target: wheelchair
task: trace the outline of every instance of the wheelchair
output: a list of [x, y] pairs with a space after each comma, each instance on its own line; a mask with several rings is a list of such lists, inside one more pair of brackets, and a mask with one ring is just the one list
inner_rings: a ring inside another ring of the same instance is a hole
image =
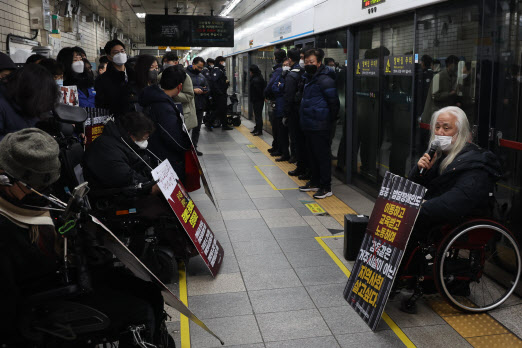
[[414, 291], [411, 297], [403, 299], [400, 310], [410, 313], [416, 313], [415, 301], [424, 294], [439, 293], [444, 300], [457, 310], [469, 313], [477, 313], [486, 312], [496, 308], [506, 301], [516, 289], [521, 290], [520, 280], [522, 260], [519, 244], [511, 231], [498, 222], [488, 219], [470, 218], [456, 225], [438, 226], [429, 231], [425, 240], [416, 242], [408, 246], [409, 254], [405, 254], [394, 288], [395, 292], [402, 288]]

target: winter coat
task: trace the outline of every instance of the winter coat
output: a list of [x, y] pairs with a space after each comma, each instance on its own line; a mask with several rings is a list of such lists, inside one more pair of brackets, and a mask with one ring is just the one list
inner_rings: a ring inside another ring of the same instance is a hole
[[307, 79], [304, 89], [300, 109], [300, 124], [303, 131], [313, 131], [330, 130], [332, 122], [337, 116], [340, 108], [340, 103], [335, 81], [335, 73], [326, 68], [324, 65], [321, 65], [316, 73], [312, 76], [304, 75]]
[[199, 88], [206, 92], [205, 94], [195, 95], [195, 104], [196, 110], [205, 110], [207, 101], [210, 90], [209, 84], [206, 78], [199, 70], [195, 69], [190, 65], [187, 69], [187, 73], [192, 80], [193, 88]]
[[265, 100], [266, 99], [271, 100], [275, 100], [275, 95], [273, 94], [273, 90], [272, 88], [275, 82], [278, 81], [282, 73], [282, 64], [280, 63], [273, 66], [273, 71], [269, 81], [266, 86], [264, 93]]
[[135, 104], [137, 101], [137, 95], [135, 94], [134, 87], [135, 76], [134, 72], [130, 67], [126, 65], [126, 72], [121, 72], [115, 69], [112, 63], [108, 63], [106, 72], [97, 78], [95, 82], [95, 88], [96, 92], [95, 101], [96, 107], [101, 108], [109, 109], [112, 114], [117, 115], [126, 113], [130, 111], [135, 111]]
[[481, 148], [473, 143], [468, 143], [443, 172], [439, 173], [440, 165], [444, 157], [437, 161], [433, 166], [424, 176], [420, 176], [418, 166], [414, 166], [409, 175], [409, 179], [424, 186], [429, 190], [424, 198], [428, 200], [422, 204], [419, 217], [422, 221], [447, 222], [455, 222], [463, 217], [478, 216], [487, 217], [489, 210], [489, 193], [493, 192], [495, 182], [501, 177], [501, 166], [497, 157], [491, 152]]
[[182, 104], [183, 108], [183, 115], [186, 127], [189, 130], [196, 127], [198, 123], [196, 112], [195, 100], [194, 96], [195, 96], [191, 77], [187, 73], [187, 75], [182, 85], [182, 90], [177, 96], [173, 97], [173, 100]]
[[211, 91], [211, 96], [214, 98], [222, 98], [227, 96], [227, 91], [229, 84], [227, 81], [226, 70], [222, 65], [216, 64], [212, 70], [210, 70], [210, 80], [209, 80]]
[[304, 71], [297, 62], [292, 68], [287, 75], [285, 80], [284, 103], [284, 113], [286, 117], [292, 117], [299, 118], [299, 110], [300, 100], [297, 100], [296, 95], [298, 94], [299, 82], [303, 77]]
[[85, 174], [87, 180], [95, 190], [97, 188], [101, 189], [120, 188], [136, 185], [140, 183], [144, 183], [151, 180], [150, 170], [143, 162], [124, 142], [125, 141], [135, 151], [143, 157], [147, 158], [146, 153], [137, 147], [124, 130], [113, 121], [109, 121], [105, 126], [102, 135], [97, 138], [87, 149], [84, 156]]
[[144, 112], [153, 120], [156, 126], [156, 130], [150, 137], [148, 141], [148, 148], [161, 160], [168, 159], [170, 163], [182, 181], [184, 178], [184, 153], [191, 148], [191, 142], [189, 137], [183, 127], [183, 120], [181, 115], [173, 100], [157, 85], [153, 85], [145, 88], [140, 94], [139, 99], [140, 105], [144, 108]]
[[250, 95], [250, 99], [252, 103], [264, 101], [264, 90], [266, 86], [266, 82], [262, 76], [260, 69], [255, 65], [252, 66], [253, 70], [253, 75], [250, 80], [249, 87]]
[[4, 86], [0, 87], [0, 140], [2, 140], [5, 135], [9, 133], [15, 132], [26, 128], [30, 128], [35, 126], [38, 121], [40, 121], [40, 118], [27, 118], [22, 116], [22, 111], [20, 107], [13, 102], [7, 99]]

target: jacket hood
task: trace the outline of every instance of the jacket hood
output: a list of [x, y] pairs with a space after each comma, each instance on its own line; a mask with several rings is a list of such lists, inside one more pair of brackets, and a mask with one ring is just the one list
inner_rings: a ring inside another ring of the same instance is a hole
[[278, 70], [276, 69], [281, 68], [283, 64], [282, 63], [278, 63], [276, 64], [272, 67], [273, 71]]
[[257, 65], [253, 64], [251, 65], [249, 70], [255, 75], [257, 75], [261, 74], [261, 71]]
[[191, 65], [186, 69], [191, 73], [197, 75], [201, 73], [201, 71], [197, 69], [194, 69], [192, 65]]
[[171, 103], [172, 99], [157, 85], [152, 85], [143, 89], [139, 96], [139, 104], [146, 107], [152, 104], [161, 102], [166, 103]]
[[468, 143], [451, 164], [446, 168], [445, 172], [475, 169], [482, 169], [488, 172], [490, 175], [498, 180], [503, 176], [501, 166], [498, 157], [490, 151], [481, 148], [477, 145], [472, 143]]
[[319, 67], [317, 74], [316, 72], [316, 76], [318, 76], [322, 74], [327, 75], [333, 79], [335, 80], [336, 77], [335, 72], [329, 69], [323, 64]]

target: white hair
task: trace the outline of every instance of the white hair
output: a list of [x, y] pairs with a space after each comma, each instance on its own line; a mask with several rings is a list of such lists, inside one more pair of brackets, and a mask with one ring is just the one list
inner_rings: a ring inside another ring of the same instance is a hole
[[457, 137], [445, 159], [441, 162], [439, 173], [442, 173], [461, 151], [470, 140], [471, 142], [471, 132], [468, 119], [464, 111], [458, 107], [454, 106], [449, 106], [436, 111], [432, 116], [430, 126], [430, 147], [435, 137], [435, 126], [439, 116], [444, 113], [448, 113], [456, 117], [456, 125], [458, 129]]

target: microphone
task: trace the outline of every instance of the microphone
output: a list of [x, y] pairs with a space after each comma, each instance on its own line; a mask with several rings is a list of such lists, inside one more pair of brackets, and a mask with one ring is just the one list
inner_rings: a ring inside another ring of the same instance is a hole
[[[433, 156], [434, 156], [439, 147], [439, 142], [437, 141], [433, 141], [428, 151], [428, 155], [429, 155], [431, 160], [433, 160]], [[419, 173], [420, 175], [424, 174], [425, 168], [421, 168]]]

